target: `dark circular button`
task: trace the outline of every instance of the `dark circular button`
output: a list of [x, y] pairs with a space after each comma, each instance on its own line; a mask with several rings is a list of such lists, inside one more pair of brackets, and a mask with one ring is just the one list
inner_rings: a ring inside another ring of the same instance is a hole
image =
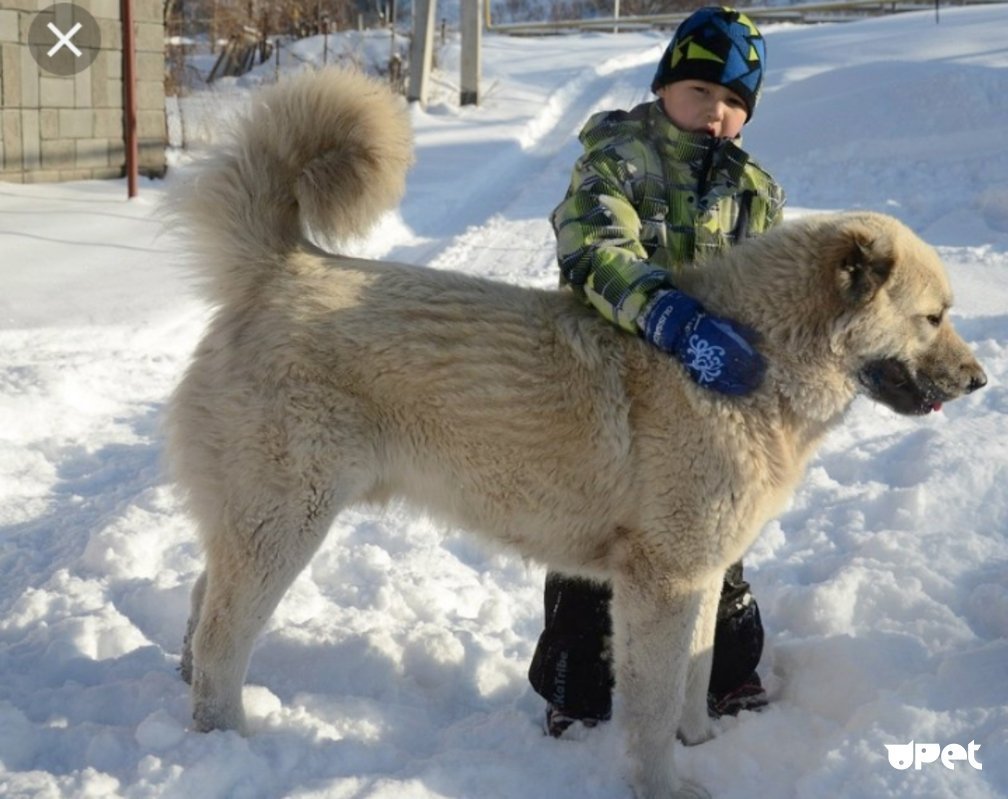
[[72, 76], [85, 70], [93, 63], [100, 49], [101, 39], [100, 27], [92, 15], [79, 6], [69, 3], [57, 3], [38, 13], [30, 25], [28, 39], [29, 49], [34, 59], [44, 71], [59, 76]]

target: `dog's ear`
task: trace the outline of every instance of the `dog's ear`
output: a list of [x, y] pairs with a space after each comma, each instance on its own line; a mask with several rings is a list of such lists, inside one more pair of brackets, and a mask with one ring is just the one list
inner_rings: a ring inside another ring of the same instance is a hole
[[849, 305], [860, 306], [871, 300], [890, 277], [895, 261], [893, 254], [881, 238], [866, 230], [850, 231], [845, 248], [841, 255], [837, 278], [841, 295]]

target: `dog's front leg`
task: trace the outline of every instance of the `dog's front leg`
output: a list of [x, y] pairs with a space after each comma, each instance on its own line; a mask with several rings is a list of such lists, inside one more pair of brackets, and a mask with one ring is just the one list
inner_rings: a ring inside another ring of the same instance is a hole
[[613, 616], [616, 648], [617, 686], [621, 700], [620, 706], [633, 771], [632, 781], [637, 799], [674, 799], [709, 796], [702, 787], [676, 777], [672, 756], [683, 707], [693, 629], [700, 609], [699, 593], [670, 584], [666, 576], [652, 574], [647, 577], [625, 574], [613, 578]]
[[715, 574], [706, 587], [700, 589], [698, 594], [699, 610], [692, 636], [683, 710], [679, 726], [679, 736], [687, 745], [695, 745], [710, 739], [714, 734], [714, 725], [709, 716], [707, 699], [712, 665], [715, 630], [723, 577]]

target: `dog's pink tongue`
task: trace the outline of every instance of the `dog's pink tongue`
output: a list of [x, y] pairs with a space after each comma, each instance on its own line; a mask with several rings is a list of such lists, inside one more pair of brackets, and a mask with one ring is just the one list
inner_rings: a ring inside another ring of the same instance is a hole
[[942, 407], [942, 403], [940, 402], [935, 402], [932, 406], [932, 410], [936, 412], [941, 411]]

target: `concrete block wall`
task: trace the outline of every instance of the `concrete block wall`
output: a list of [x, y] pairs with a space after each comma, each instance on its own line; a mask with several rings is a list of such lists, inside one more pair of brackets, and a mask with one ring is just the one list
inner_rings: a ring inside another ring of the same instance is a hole
[[[74, 4], [93, 15], [101, 31], [101, 48], [91, 65], [76, 75], [64, 77], [43, 70], [32, 57], [28, 43], [28, 29], [38, 14], [53, 5], [53, 0], [0, 0], [0, 182], [42, 182], [123, 176], [125, 172], [123, 65], [120, 0], [74, 0]], [[161, 0], [133, 0], [137, 53], [137, 119], [140, 173], [160, 176], [165, 170], [166, 126], [164, 96], [164, 37]]]

